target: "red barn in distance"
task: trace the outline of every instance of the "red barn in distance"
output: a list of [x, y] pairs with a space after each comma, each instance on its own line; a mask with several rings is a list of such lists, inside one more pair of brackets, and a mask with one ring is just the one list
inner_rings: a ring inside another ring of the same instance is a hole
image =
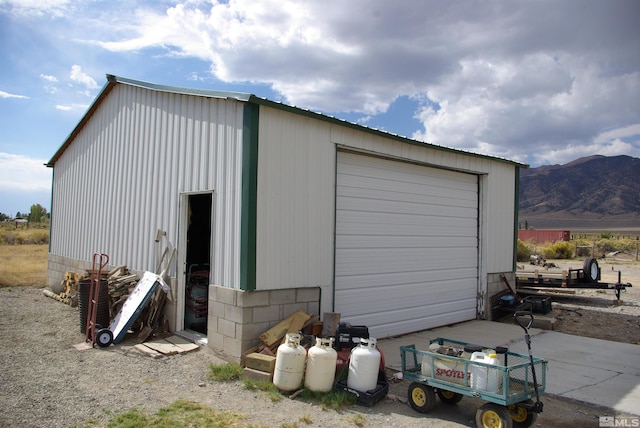
[[539, 243], [551, 242], [564, 241], [570, 241], [570, 231], [566, 230], [518, 230], [518, 239], [525, 241], [530, 240], [535, 241]]

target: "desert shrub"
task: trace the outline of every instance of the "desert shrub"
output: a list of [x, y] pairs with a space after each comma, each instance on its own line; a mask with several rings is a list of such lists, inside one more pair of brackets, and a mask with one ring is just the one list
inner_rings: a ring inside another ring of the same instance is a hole
[[38, 245], [49, 244], [49, 235], [48, 231], [44, 230], [36, 230], [31, 233], [25, 239], [25, 243], [33, 244]]
[[577, 247], [576, 254], [577, 257], [587, 257], [591, 255], [591, 250], [595, 245], [594, 254], [597, 256], [611, 252], [619, 251], [631, 254], [635, 254], [636, 245], [639, 243], [633, 235], [629, 237], [616, 237], [608, 238], [592, 239], [584, 238], [578, 239], [574, 242]]
[[22, 227], [16, 228], [13, 223], [9, 223], [0, 225], [0, 244], [5, 245], [20, 245], [24, 244], [29, 245], [45, 245], [49, 243], [49, 228], [45, 225], [34, 223], [31, 227], [27, 228]]
[[522, 262], [530, 261], [529, 260], [530, 257], [533, 252], [533, 250], [528, 244], [523, 241], [519, 239], [517, 241], [517, 261]]
[[576, 257], [578, 257], [582, 258], [591, 256], [592, 251], [592, 247], [587, 245], [583, 245], [585, 246], [577, 246], [576, 249]]
[[605, 253], [615, 251], [619, 251], [619, 241], [613, 239], [607, 238], [609, 239], [603, 239], [599, 240], [596, 242], [596, 246], [600, 252]]
[[546, 259], [569, 259], [573, 258], [573, 254], [574, 246], [570, 242], [563, 241], [559, 242], [555, 242], [549, 246], [543, 247], [541, 251], [541, 255]]

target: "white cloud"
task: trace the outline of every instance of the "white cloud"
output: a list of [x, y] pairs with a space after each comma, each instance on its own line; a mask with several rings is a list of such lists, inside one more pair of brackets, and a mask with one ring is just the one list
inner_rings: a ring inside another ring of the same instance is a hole
[[77, 83], [84, 85], [88, 89], [96, 89], [99, 87], [95, 80], [88, 75], [82, 71], [82, 67], [78, 65], [72, 65], [70, 75], [71, 80]]
[[5, 153], [0, 152], [0, 188], [24, 191], [38, 191], [50, 189], [52, 176], [51, 169], [44, 166], [47, 160], [32, 158], [20, 155]]
[[[640, 157], [640, 137], [621, 133], [637, 125], [640, 102], [640, 29], [636, 22], [640, 12], [640, 1], [607, 2], [591, 0], [517, 2], [498, 0], [459, 3], [436, 0], [410, 0], [399, 2], [380, 0], [319, 0], [302, 2], [295, 0], [207, 0], [108, 2], [90, 3], [91, 7], [80, 1], [26, 0], [21, 2], [0, 0], [0, 5], [72, 13], [67, 24], [73, 23], [73, 36], [59, 37], [70, 42], [69, 57], [82, 59], [87, 71], [104, 67], [93, 53], [81, 56], [73, 51], [80, 45], [102, 48], [113, 58], [146, 58], [152, 69], [155, 63], [172, 64], [169, 59], [195, 58], [209, 62], [211, 76], [185, 68], [179, 70], [187, 81], [219, 80], [228, 83], [269, 85], [276, 93], [276, 100], [341, 117], [341, 112], [356, 112], [362, 123], [393, 130], [376, 122], [376, 117], [400, 97], [410, 98], [419, 105], [415, 115], [423, 125], [412, 136], [432, 143], [531, 163], [564, 160], [595, 154], [628, 154]], [[96, 81], [76, 63], [70, 71], [71, 87], [84, 96], [95, 96]], [[86, 109], [86, 105], [71, 100], [58, 100], [56, 108], [67, 111]], [[146, 69], [127, 68], [126, 60], [121, 68], [148, 76], [154, 74]], [[180, 65], [171, 70], [161, 70], [173, 79]], [[43, 74], [42, 79], [54, 78]]]
[[13, 94], [3, 91], [0, 90], [0, 98], [13, 98], [24, 99], [28, 99], [29, 97], [22, 95]]
[[54, 83], [58, 81], [58, 80], [55, 76], [51, 75], [40, 74], [40, 78], [41, 78], [47, 81]]
[[633, 137], [636, 141], [640, 139], [640, 123], [638, 123], [625, 127], [611, 130], [601, 133], [595, 140], [596, 143], [607, 143], [611, 141], [619, 141], [626, 138]]
[[9, 7], [13, 13], [20, 15], [42, 16], [45, 15], [56, 17], [64, 16], [68, 11], [71, 0], [0, 0], [0, 8]]
[[58, 104], [54, 107], [58, 110], [65, 111], [82, 111], [87, 110], [89, 106], [86, 104]]

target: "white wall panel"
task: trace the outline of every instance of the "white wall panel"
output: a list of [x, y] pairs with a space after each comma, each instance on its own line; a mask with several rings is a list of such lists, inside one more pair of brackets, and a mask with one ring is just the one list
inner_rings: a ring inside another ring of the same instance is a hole
[[239, 232], [241, 189], [242, 128], [243, 104], [235, 101], [155, 91], [118, 83], [103, 100], [92, 117], [55, 164], [52, 211], [56, 215], [52, 222], [51, 253], [69, 258], [89, 260], [94, 252], [108, 253], [112, 264], [125, 264], [135, 270], [155, 270], [160, 249], [154, 241], [157, 228], [166, 231], [169, 245], [177, 246], [179, 229], [179, 195], [184, 192], [214, 191], [213, 228], [214, 249], [211, 281], [216, 284], [233, 287], [239, 287]]
[[331, 311], [331, 299], [333, 283], [335, 148], [330, 139], [330, 124], [271, 108], [260, 106], [257, 218], [257, 289], [269, 289], [322, 286], [322, 311]]

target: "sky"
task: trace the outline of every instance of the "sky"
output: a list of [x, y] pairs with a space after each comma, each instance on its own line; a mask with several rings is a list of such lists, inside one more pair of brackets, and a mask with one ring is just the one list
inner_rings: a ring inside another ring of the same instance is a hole
[[52, 170], [45, 167], [106, 83], [107, 74], [164, 85], [250, 93], [420, 141], [521, 162], [532, 166], [562, 164], [590, 155], [640, 157], [640, 1], [634, 0], [403, 0], [252, 0], [207, 1], [131, 0], [0, 0], [0, 212], [12, 216], [38, 203], [50, 211]]

